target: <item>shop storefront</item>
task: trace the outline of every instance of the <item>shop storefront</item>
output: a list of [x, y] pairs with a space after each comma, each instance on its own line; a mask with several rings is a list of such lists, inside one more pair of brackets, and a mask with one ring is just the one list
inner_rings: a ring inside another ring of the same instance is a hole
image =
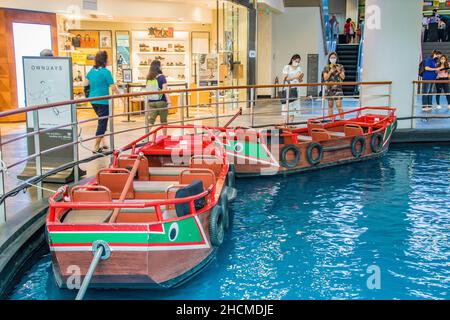
[[[105, 50], [110, 58], [108, 67], [112, 72], [117, 83], [124, 89], [126, 83], [131, 87], [144, 86], [150, 65], [153, 60], [160, 60], [169, 83], [173, 87], [185, 88], [220, 85], [227, 86], [254, 83], [256, 58], [254, 53], [256, 18], [253, 1], [218, 1], [212, 0], [206, 5], [193, 9], [195, 14], [196, 10], [201, 11], [201, 21], [183, 15], [151, 19], [152, 12], [148, 12], [146, 21], [129, 17], [82, 14], [75, 20], [72, 14], [54, 13], [56, 23], [50, 27], [56, 30], [56, 46], [52, 43], [55, 56], [71, 57], [73, 68], [73, 93], [75, 98], [84, 98], [83, 83], [87, 74], [94, 64], [95, 54], [100, 50]], [[212, 102], [212, 96], [198, 101], [192, 96], [191, 104]], [[220, 92], [223, 97], [232, 97], [234, 93]]]

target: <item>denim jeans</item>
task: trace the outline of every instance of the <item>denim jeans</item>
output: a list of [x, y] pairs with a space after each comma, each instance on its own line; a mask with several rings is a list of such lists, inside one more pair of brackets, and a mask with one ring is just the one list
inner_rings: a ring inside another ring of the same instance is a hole
[[426, 94], [423, 96], [422, 97], [422, 107], [424, 108], [428, 107], [432, 107], [432, 95], [430, 95], [433, 91], [434, 84], [432, 83], [424, 83], [422, 86], [422, 94]]
[[[436, 90], [437, 94], [436, 97], [436, 101], [439, 106], [440, 102], [440, 98], [441, 98], [440, 94], [442, 93], [446, 94], [447, 103], [450, 105], [450, 94], [449, 96], [450, 91], [450, 87], [448, 83], [439, 83], [441, 84], [436, 84]], [[437, 79], [440, 80], [449, 80], [447, 79]]]
[[[109, 116], [109, 105], [99, 104], [93, 104], [95, 103], [91, 104], [94, 110], [99, 118]], [[105, 119], [99, 119], [96, 134], [96, 136], [99, 137], [104, 135], [106, 131], [108, 122], [108, 118], [103, 118]]]

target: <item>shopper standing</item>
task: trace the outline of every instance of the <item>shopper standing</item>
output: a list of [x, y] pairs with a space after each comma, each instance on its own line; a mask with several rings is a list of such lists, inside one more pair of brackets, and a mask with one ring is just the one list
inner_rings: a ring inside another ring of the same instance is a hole
[[351, 18], [348, 18], [344, 26], [344, 32], [346, 44], [349, 44], [351, 40], [351, 32], [352, 28], [351, 23]]
[[431, 42], [437, 42], [438, 40], [438, 31], [439, 15], [437, 14], [437, 10], [433, 10], [433, 15], [429, 18], [428, 25], [428, 41]]
[[[168, 109], [171, 105], [170, 97], [166, 94], [152, 94], [147, 96], [148, 104], [149, 111], [148, 116], [149, 125], [153, 126], [158, 116], [160, 117], [160, 124], [167, 124], [168, 113]], [[151, 92], [164, 91], [168, 91], [167, 81], [161, 69], [161, 62], [158, 60], [153, 60], [151, 64], [149, 72], [147, 78], [146, 91]], [[166, 135], [167, 133], [167, 129], [163, 129], [163, 134]]]
[[446, 24], [445, 33], [445, 38], [444, 36], [446, 42], [450, 41], [450, 17], [445, 15], [439, 15], [440, 21], [444, 22]]
[[[423, 74], [422, 81], [435, 81], [437, 77], [437, 72], [442, 70], [436, 66], [442, 54], [440, 51], [434, 50], [431, 55], [431, 56], [424, 60], [424, 68], [425, 70]], [[427, 112], [432, 110], [432, 95], [434, 84], [432, 83], [423, 83], [422, 86], [422, 111]]]
[[[338, 63], [338, 57], [336, 52], [331, 52], [328, 59], [328, 64], [324, 68], [322, 74], [324, 82], [333, 83], [339, 83], [345, 81], [345, 71], [343, 66]], [[326, 86], [325, 92], [328, 102], [328, 114], [329, 116], [333, 115], [334, 103], [340, 114], [344, 113], [343, 112], [342, 104], [343, 92], [342, 86], [337, 84]], [[343, 118], [343, 114], [341, 117]]]
[[[92, 98], [110, 95], [110, 88], [114, 94], [119, 94], [119, 91], [113, 80], [112, 73], [106, 68], [108, 60], [108, 56], [106, 51], [99, 51], [95, 57], [95, 66], [86, 74], [85, 86], [89, 86], [89, 92], [88, 97]], [[108, 149], [109, 148], [103, 144], [103, 137], [107, 128], [109, 113], [109, 100], [99, 100], [91, 103], [92, 107], [99, 118], [96, 133], [96, 137], [94, 149], [94, 153]]]
[[[449, 81], [449, 63], [448, 58], [446, 55], [442, 55], [437, 66], [437, 68], [441, 69], [437, 73], [437, 81]], [[445, 94], [447, 99], [448, 109], [450, 109], [450, 87], [449, 83], [436, 83], [436, 100], [437, 104], [436, 109], [441, 109], [440, 102], [440, 98], [441, 94]]]
[[356, 34], [357, 30], [355, 22], [352, 20], [351, 19], [350, 24], [351, 27], [350, 32], [351, 42], [352, 44], [356, 42]]
[[[283, 74], [283, 83], [292, 84], [300, 84], [303, 80], [304, 74], [300, 66], [301, 58], [299, 54], [294, 54], [291, 58], [289, 64], [284, 67], [282, 72]], [[291, 102], [286, 100], [282, 107], [282, 115], [286, 115], [286, 111], [289, 111], [289, 122], [293, 121], [295, 116], [300, 114], [300, 108], [301, 108], [299, 99], [300, 93], [300, 88], [295, 86], [296, 94], [295, 101]], [[290, 91], [291, 86], [284, 89]], [[291, 96], [289, 100], [294, 97]]]
[[438, 41], [440, 42], [444, 42], [445, 40], [446, 26], [445, 22], [440, 19], [439, 18], [438, 27]]
[[429, 18], [424, 15], [423, 14], [422, 23], [422, 42], [427, 42], [428, 40], [428, 32]]
[[337, 19], [335, 14], [333, 14], [331, 20], [330, 18], [329, 22], [331, 38], [333, 41], [336, 35], [335, 33], [336, 27]]

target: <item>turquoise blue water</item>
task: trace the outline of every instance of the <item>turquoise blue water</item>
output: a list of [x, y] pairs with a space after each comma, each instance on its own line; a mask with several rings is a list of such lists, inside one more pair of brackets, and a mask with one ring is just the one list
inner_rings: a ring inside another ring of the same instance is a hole
[[[233, 221], [224, 245], [220, 248], [212, 263], [200, 274], [182, 287], [166, 291], [89, 290], [86, 299], [449, 299], [450, 283], [450, 145], [429, 145], [397, 145], [382, 159], [286, 177], [245, 180], [238, 180], [239, 198], [233, 205]], [[11, 294], [10, 299], [74, 299], [75, 292], [58, 289], [54, 283], [48, 254], [28, 271]]]

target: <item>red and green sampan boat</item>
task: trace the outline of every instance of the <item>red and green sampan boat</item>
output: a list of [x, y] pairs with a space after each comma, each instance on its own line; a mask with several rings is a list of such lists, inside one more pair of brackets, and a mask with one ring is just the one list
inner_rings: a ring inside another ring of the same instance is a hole
[[[157, 167], [152, 156], [121, 154], [116, 153], [113, 165], [109, 168], [102, 169], [86, 184], [70, 188], [64, 187], [51, 197], [46, 227], [56, 281], [60, 287], [70, 287], [75, 272], [84, 278], [93, 259], [93, 254], [102, 247], [102, 260], [98, 263], [90, 283], [90, 287], [115, 288], [165, 288], [177, 286], [188, 280], [210, 262], [214, 252], [223, 242], [225, 229], [229, 225], [228, 208], [229, 194], [235, 194], [229, 175], [229, 166], [224, 151], [217, 148], [214, 156], [199, 156], [189, 165], [178, 168], [174, 166]], [[172, 174], [174, 169], [180, 172], [176, 175]]]

